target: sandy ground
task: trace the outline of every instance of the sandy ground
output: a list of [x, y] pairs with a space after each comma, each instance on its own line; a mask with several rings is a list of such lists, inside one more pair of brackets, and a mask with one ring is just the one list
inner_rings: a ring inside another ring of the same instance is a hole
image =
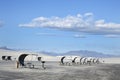
[[46, 67], [45, 71], [41, 66], [41, 64], [37, 66], [36, 65], [34, 69], [26, 68], [21, 68], [21, 67], [18, 69], [16, 68], [15, 63], [14, 61], [0, 61], [0, 80], [120, 80], [120, 64], [95, 64], [90, 66], [86, 65], [82, 65], [66, 66], [61, 66], [56, 62], [46, 62], [45, 67], [46, 65]]

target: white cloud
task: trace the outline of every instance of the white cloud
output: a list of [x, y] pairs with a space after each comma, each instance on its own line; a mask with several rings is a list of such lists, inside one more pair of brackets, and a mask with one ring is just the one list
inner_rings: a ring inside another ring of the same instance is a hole
[[35, 35], [42, 36], [60, 36], [54, 33], [38, 33]]
[[86, 36], [85, 35], [75, 34], [74, 37], [77, 38], [86, 38]]
[[104, 35], [109, 34], [120, 34], [120, 24], [118, 23], [110, 22], [106, 23], [104, 19], [97, 20], [94, 20], [93, 15], [94, 17], [93, 13], [85, 13], [84, 15], [76, 14], [78, 15], [74, 16], [69, 15], [65, 17], [49, 17], [51, 18], [47, 17], [38, 17], [32, 20], [31, 22], [23, 24], [19, 24], [20, 27], [31, 27], [35, 28], [33, 27], [48, 28], [54, 28], [58, 29], [63, 30], [73, 31], [86, 33], [91, 34], [100, 34]]
[[84, 15], [85, 17], [89, 17], [93, 16], [93, 13], [85, 13]]
[[37, 36], [43, 36], [47, 37], [45, 36], [50, 37], [66, 37], [64, 38], [68, 37], [79, 38], [86, 38], [86, 36], [84, 35], [78, 34], [72, 35], [74, 36], [70, 35], [65, 35], [53, 33], [36, 33]]
[[120, 35], [105, 35], [105, 37], [110, 38], [120, 38]]

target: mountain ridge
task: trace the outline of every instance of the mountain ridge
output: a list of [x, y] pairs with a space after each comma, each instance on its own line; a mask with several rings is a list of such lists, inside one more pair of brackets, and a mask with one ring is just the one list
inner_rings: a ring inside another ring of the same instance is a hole
[[[77, 50], [73, 51], [69, 51], [64, 53], [50, 52], [45, 51], [35, 52], [37, 53], [41, 54], [40, 53], [52, 56], [63, 56], [67, 55], [72, 56], [77, 56], [90, 57], [120, 57], [120, 55], [118, 56], [109, 54], [105, 54], [100, 52], [95, 51], [83, 50]], [[21, 50], [11, 49], [5, 46], [1, 47], [0, 48], [0, 49], [5, 50], [15, 51], [19, 51]]]
[[[41, 53], [45, 54], [52, 55], [52, 56], [65, 56], [65, 55], [70, 55], [70, 56], [73, 56], [74, 55], [74, 56], [83, 56], [83, 57], [118, 57], [118, 56], [115, 55], [111, 55], [111, 54], [104, 54], [100, 52], [96, 52], [96, 51], [88, 51], [88, 50], [76, 50], [76, 51], [69, 51], [65, 53], [45, 52], [45, 51], [43, 51]], [[120, 56], [119, 57], [120, 57]]]

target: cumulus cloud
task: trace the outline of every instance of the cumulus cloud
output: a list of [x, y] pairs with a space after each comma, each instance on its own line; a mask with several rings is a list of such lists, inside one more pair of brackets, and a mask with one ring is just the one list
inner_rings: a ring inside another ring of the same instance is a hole
[[105, 20], [103, 19], [98, 20], [94, 20], [93, 13], [85, 13], [84, 15], [78, 14], [74, 16], [69, 15], [65, 17], [56, 17], [58, 16], [52, 17], [40, 17], [34, 18], [31, 22], [23, 24], [19, 24], [20, 27], [31, 27], [36, 28], [34, 27], [47, 28], [54, 28], [62, 30], [74, 31], [79, 32], [91, 34], [96, 34], [94, 35], [99, 34], [100, 36], [100, 34], [104, 35], [109, 34], [120, 34], [120, 25], [119, 23], [109, 22], [105, 22]]

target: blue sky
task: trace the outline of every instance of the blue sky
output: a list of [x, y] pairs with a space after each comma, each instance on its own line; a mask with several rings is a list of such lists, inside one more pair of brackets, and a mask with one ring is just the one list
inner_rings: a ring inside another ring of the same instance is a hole
[[24, 49], [36, 51], [49, 51], [61, 53], [61, 52], [65, 52], [73, 50], [88, 50], [93, 51], [102, 52], [106, 54], [114, 54], [119, 55], [120, 51], [120, 13], [119, 6], [120, 0], [0, 0], [0, 46], [6, 46], [10, 48], [20, 49]]

